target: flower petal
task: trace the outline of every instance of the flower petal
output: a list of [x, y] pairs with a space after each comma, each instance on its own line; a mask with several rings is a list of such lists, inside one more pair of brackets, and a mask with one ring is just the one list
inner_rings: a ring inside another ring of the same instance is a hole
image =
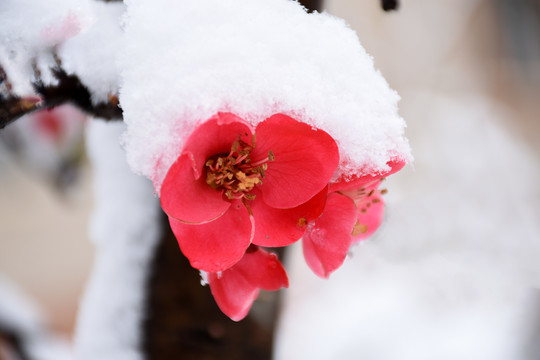
[[266, 251], [259, 247], [254, 245], [251, 245], [240, 262], [233, 267], [234, 270], [240, 272], [253, 285], [267, 291], [276, 291], [283, 287], [287, 287], [289, 286], [287, 274], [276, 254]]
[[262, 122], [258, 125], [255, 132], [256, 136], [255, 150], [251, 153], [253, 161], [259, 161], [267, 157], [271, 150], [276, 160], [268, 162], [268, 168], [262, 183], [259, 187], [263, 194], [263, 199], [267, 205], [276, 208], [293, 208], [307, 201], [319, 192], [330, 180], [339, 162], [339, 154], [337, 145], [330, 135], [321, 130], [314, 129], [309, 125], [282, 114], [276, 114]]
[[270, 253], [252, 245], [247, 251], [242, 259], [233, 267], [222, 272], [220, 276], [214, 273], [209, 273], [208, 279], [212, 294], [221, 310], [234, 321], [238, 321], [244, 318], [247, 314], [258, 294], [260, 288], [269, 291], [274, 291], [284, 287], [288, 287], [288, 278], [285, 270], [275, 254]]
[[406, 162], [398, 159], [387, 162], [387, 165], [390, 166], [390, 170], [382, 173], [374, 174], [361, 175], [361, 176], [354, 175], [346, 179], [342, 177], [335, 182], [330, 183], [330, 187], [329, 192], [334, 192], [343, 190], [354, 189], [370, 186], [373, 182], [388, 176], [397, 172], [403, 168], [406, 164]]
[[226, 154], [230, 152], [233, 142], [240, 139], [248, 144], [252, 144], [252, 129], [250, 125], [242, 119], [231, 113], [219, 113], [197, 127], [187, 139], [182, 152], [192, 152], [194, 159], [197, 179], [201, 176], [203, 168], [208, 158], [215, 155]]
[[307, 264], [318, 277], [328, 278], [331, 273], [341, 266], [347, 255], [352, 239], [351, 233], [356, 222], [356, 207], [354, 203], [350, 198], [336, 193], [328, 194], [327, 203], [323, 214], [309, 226], [303, 238], [303, 251]]
[[224, 200], [221, 191], [211, 188], [206, 182], [204, 177], [196, 179], [194, 175], [194, 163], [192, 153], [183, 153], [171, 167], [168, 172], [162, 184], [160, 198], [162, 208], [169, 216], [174, 218], [179, 221], [196, 224], [211, 221], [223, 215], [230, 206], [230, 202]]
[[220, 278], [216, 273], [208, 273], [208, 279], [212, 294], [218, 306], [222, 312], [234, 321], [239, 321], [246, 317], [253, 303], [256, 299], [259, 293], [259, 289], [251, 284], [242, 274], [229, 269], [222, 273]]
[[384, 201], [379, 191], [375, 190], [373, 194], [362, 199], [362, 201], [357, 204], [357, 221], [353, 230], [353, 243], [356, 243], [369, 237], [378, 229], [382, 222], [384, 213]]
[[300, 239], [305, 232], [307, 224], [321, 215], [325, 207], [328, 187], [326, 187], [307, 202], [297, 207], [290, 209], [278, 209], [270, 207], [263, 201], [259, 198], [260, 192], [254, 191], [257, 196], [250, 206], [252, 210], [255, 221], [255, 234], [252, 242], [256, 245], [271, 247], [278, 247], [290, 245]]
[[186, 224], [169, 217], [171, 228], [177, 239], [180, 247], [185, 256], [189, 259], [192, 267], [209, 272], [215, 272], [222, 271], [231, 267], [241, 259], [252, 240], [253, 234], [253, 220], [248, 211], [240, 201], [235, 201], [224, 215], [211, 222], [203, 224]]

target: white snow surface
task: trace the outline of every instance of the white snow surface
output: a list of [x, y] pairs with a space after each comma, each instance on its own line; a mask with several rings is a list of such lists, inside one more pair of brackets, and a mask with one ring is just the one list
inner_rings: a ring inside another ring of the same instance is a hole
[[54, 47], [71, 37], [83, 32], [95, 22], [93, 11], [94, 2], [89, 0], [1, 0], [0, 5], [0, 64], [4, 69], [13, 88], [13, 92], [21, 96], [34, 94], [30, 81], [34, 79], [33, 62], [41, 72], [44, 83], [55, 83], [49, 69], [55, 64], [52, 54]]
[[125, 6], [122, 2], [114, 3], [105, 3], [97, 0], [93, 7], [93, 15], [97, 20], [90, 29], [67, 40], [59, 47], [58, 54], [62, 61], [62, 67], [68, 73], [77, 75], [84, 85], [88, 87], [92, 95], [92, 101], [95, 103], [108, 101], [108, 95], [116, 95], [119, 89], [120, 71], [117, 60], [122, 44], [121, 18], [125, 11]]
[[138, 360], [143, 358], [140, 352], [146, 285], [150, 265], [160, 234], [159, 218], [160, 210], [159, 205], [153, 194], [152, 186], [147, 179], [133, 174], [126, 163], [125, 155], [119, 144], [119, 138], [126, 126], [122, 123], [108, 123], [98, 120], [92, 120], [87, 128], [87, 144], [89, 156], [94, 168], [95, 206], [90, 229], [91, 237], [96, 246], [96, 257], [90, 280], [80, 308], [75, 339], [75, 357], [80, 360], [110, 359], [127, 360]]
[[152, 179], [158, 190], [168, 169], [180, 154], [185, 139], [197, 125], [220, 111], [234, 112], [254, 125], [275, 113], [284, 113], [328, 132], [339, 144], [341, 161], [336, 176], [343, 174], [387, 171], [387, 161], [393, 158], [410, 159], [409, 147], [404, 135], [405, 122], [397, 113], [398, 96], [374, 67], [372, 59], [361, 46], [356, 35], [342, 20], [323, 13], [308, 14], [298, 3], [287, 0], [205, 0], [189, 1], [157, 0], [153, 1], [127, 1], [126, 38], [121, 63], [123, 71], [120, 100], [128, 130], [124, 140], [129, 163], [133, 170]]

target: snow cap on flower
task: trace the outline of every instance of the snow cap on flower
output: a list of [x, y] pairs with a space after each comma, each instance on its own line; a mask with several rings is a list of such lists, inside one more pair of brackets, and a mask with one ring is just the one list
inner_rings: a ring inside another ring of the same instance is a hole
[[327, 14], [307, 13], [297, 2], [286, 0], [237, 0], [225, 1], [207, 0], [189, 1], [158, 0], [150, 2], [127, 1], [125, 44], [122, 58], [123, 78], [120, 100], [128, 130], [124, 140], [128, 159], [133, 170], [152, 179], [158, 192], [169, 169], [179, 157], [189, 135], [198, 126], [218, 112], [231, 112], [244, 119], [254, 127], [273, 114], [281, 113], [328, 133], [338, 143], [340, 162], [335, 177], [384, 173], [389, 170], [388, 160], [409, 160], [409, 147], [403, 135], [405, 124], [397, 112], [398, 96], [374, 68], [372, 59], [361, 46], [355, 33], [341, 20]]

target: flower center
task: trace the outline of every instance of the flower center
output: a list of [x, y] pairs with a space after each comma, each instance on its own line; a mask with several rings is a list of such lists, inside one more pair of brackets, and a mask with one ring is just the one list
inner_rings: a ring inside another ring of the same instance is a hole
[[228, 199], [242, 199], [253, 200], [256, 196], [250, 193], [256, 185], [261, 185], [268, 166], [267, 162], [275, 160], [272, 151], [268, 152], [268, 157], [260, 161], [253, 163], [250, 157], [251, 153], [254, 148], [254, 139], [252, 146], [240, 140], [236, 140], [232, 145], [229, 155], [218, 155], [210, 157], [206, 162], [206, 183], [214, 189], [225, 189], [224, 193]]

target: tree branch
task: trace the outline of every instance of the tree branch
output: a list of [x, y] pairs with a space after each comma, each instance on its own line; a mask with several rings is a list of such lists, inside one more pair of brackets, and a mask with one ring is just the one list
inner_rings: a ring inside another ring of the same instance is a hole
[[390, 11], [397, 10], [399, 6], [399, 1], [397, 0], [381, 0], [381, 4], [384, 11]]
[[88, 114], [108, 120], [122, 120], [122, 111], [118, 105], [118, 98], [114, 95], [109, 96], [108, 102], [93, 104], [91, 100], [91, 94], [87, 87], [83, 84], [77, 76], [68, 74], [59, 66], [52, 70], [53, 74], [58, 81], [58, 85], [44, 85], [42, 81], [38, 80], [32, 84], [38, 96], [20, 97], [13, 94], [11, 90], [11, 85], [4, 70], [0, 67], [0, 130], [24, 115], [32, 112], [38, 110], [50, 108], [66, 103], [72, 103]]

